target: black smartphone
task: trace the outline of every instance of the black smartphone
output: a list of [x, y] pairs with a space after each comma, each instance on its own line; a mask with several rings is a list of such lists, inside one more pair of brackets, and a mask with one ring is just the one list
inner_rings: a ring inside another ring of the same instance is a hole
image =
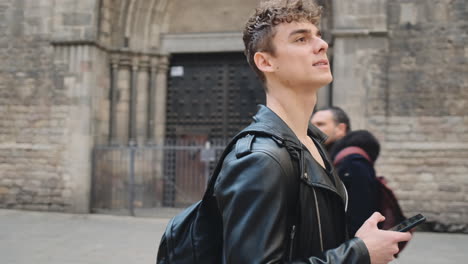
[[418, 225], [426, 221], [426, 219], [422, 214], [418, 214], [414, 216], [405, 220], [399, 224], [389, 229], [391, 231], [406, 232]]

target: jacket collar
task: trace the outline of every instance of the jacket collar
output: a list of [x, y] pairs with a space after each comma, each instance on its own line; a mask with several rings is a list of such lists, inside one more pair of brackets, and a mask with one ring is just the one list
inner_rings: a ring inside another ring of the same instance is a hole
[[[279, 116], [270, 109], [263, 105], [259, 105], [257, 114], [253, 117], [255, 125], [259, 125], [264, 129], [286, 141], [292, 142], [302, 153], [300, 154], [301, 160], [300, 164], [301, 178], [304, 180], [302, 176], [306, 170], [310, 172], [309, 177], [305, 181], [309, 184], [326, 188], [338, 194], [346, 205], [347, 202], [346, 191], [339, 178], [334, 171], [333, 167], [327, 174], [317, 163], [317, 166], [312, 166], [308, 168], [304, 168], [304, 164], [302, 160], [304, 156], [302, 144], [293, 131]], [[310, 124], [308, 130], [308, 135], [321, 144], [325, 142], [327, 136], [316, 127]], [[326, 151], [321, 145], [318, 146], [323, 154], [322, 158], [331, 165], [331, 163], [327, 156]], [[334, 182], [333, 183], [330, 177], [332, 177]]]
[[309, 130], [308, 134], [322, 144], [324, 144], [328, 137], [326, 134], [325, 134], [319, 129], [315, 126], [311, 124], [309, 124]]
[[[258, 105], [258, 110], [257, 114], [253, 118], [255, 123], [260, 123], [265, 124], [266, 129], [267, 128], [284, 139], [293, 142], [299, 146], [303, 146], [300, 141], [292, 130], [279, 116], [266, 106], [262, 105]], [[319, 142], [323, 144], [328, 137], [316, 127], [309, 123], [308, 131], [308, 135]]]

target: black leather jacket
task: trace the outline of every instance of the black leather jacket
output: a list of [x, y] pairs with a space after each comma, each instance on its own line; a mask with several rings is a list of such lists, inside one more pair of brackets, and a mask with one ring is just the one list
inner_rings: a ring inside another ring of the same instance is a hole
[[368, 251], [363, 241], [358, 238], [347, 240], [345, 218], [345, 210], [347, 197], [345, 189], [340, 179], [336, 176], [321, 144], [326, 137], [317, 128], [309, 126], [309, 135], [318, 146], [327, 168], [323, 169], [314, 159], [283, 120], [265, 106], [261, 106], [253, 121], [264, 125], [264, 129], [277, 135], [275, 138], [258, 136], [239, 141], [224, 160], [223, 166], [216, 183], [214, 192], [223, 221], [223, 263], [235, 264], [254, 263], [358, 263], [363, 264], [370, 263]]

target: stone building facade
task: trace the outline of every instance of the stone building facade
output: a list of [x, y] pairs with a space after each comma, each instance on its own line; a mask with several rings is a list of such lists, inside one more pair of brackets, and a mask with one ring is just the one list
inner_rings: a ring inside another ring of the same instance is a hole
[[334, 71], [333, 102], [352, 114], [352, 125], [356, 128], [366, 128], [375, 133], [381, 141], [383, 152], [377, 164], [378, 173], [387, 176], [401, 201], [402, 208], [409, 214], [420, 212], [428, 216], [435, 229], [467, 232], [468, 214], [468, 140], [467, 136], [468, 122], [468, 61], [467, 44], [468, 38], [467, 3], [463, 1], [360, 1], [347, 2], [336, 1], [334, 8]]
[[[244, 0], [61, 0], [0, 0], [0, 57], [2, 61], [0, 76], [0, 207], [33, 210], [44, 210], [83, 213], [89, 212], [91, 185], [92, 150], [95, 145], [161, 144], [165, 138], [167, 81], [172, 56], [178, 54], [242, 52], [241, 32], [244, 22], [258, 1]], [[468, 4], [462, 0], [394, 0], [359, 0], [351, 1], [321, 0], [326, 10], [323, 25], [333, 63], [334, 83], [320, 92], [319, 106], [331, 104], [343, 107], [351, 116], [353, 128], [369, 129], [378, 136], [383, 148], [377, 167], [379, 173], [388, 177], [407, 215], [423, 212], [437, 230], [468, 232], [468, 19]]]

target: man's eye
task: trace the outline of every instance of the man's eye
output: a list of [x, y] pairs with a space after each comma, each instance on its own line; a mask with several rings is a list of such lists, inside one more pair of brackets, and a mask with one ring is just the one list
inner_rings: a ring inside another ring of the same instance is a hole
[[298, 42], [305, 42], [306, 40], [306, 38], [304, 37], [300, 37], [302, 38], [299, 38], [295, 41]]

